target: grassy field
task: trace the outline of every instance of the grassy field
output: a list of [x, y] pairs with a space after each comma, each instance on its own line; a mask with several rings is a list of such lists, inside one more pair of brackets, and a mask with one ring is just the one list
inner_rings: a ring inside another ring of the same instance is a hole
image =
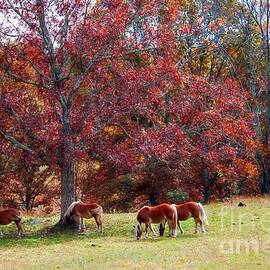
[[25, 237], [21, 239], [12, 236], [16, 226], [12, 225], [0, 227], [5, 236], [0, 239], [0, 269], [6, 270], [13, 269], [51, 269], [118, 269], [145, 269], [149, 270], [170, 269], [194, 269], [198, 270], [209, 269], [225, 269], [270, 269], [270, 200], [266, 198], [248, 199], [242, 199], [248, 207], [237, 207], [239, 199], [233, 201], [229, 203], [222, 203], [212, 204], [205, 207], [208, 214], [209, 223], [208, 232], [197, 235], [193, 234], [194, 230], [194, 223], [192, 219], [182, 223], [185, 235], [179, 235], [175, 238], [150, 236], [137, 242], [133, 235], [133, 227], [135, 219], [135, 213], [104, 214], [104, 224], [105, 232], [102, 234], [95, 232], [95, 225], [94, 220], [87, 220], [87, 232], [83, 234], [75, 234], [67, 232], [61, 232], [53, 234], [49, 234], [45, 231], [57, 222], [57, 217], [45, 217], [50, 221], [39, 224], [31, 224], [31, 217], [25, 217], [24, 221]]

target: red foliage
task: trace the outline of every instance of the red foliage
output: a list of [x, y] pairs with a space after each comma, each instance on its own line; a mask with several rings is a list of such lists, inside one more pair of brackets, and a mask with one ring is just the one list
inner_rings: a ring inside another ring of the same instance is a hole
[[[1, 10], [13, 16], [22, 24], [22, 28], [15, 28], [10, 25], [2, 29], [0, 39], [6, 41], [10, 32], [18, 37], [11, 43], [5, 42], [0, 53], [1, 68], [0, 111], [1, 152], [13, 156], [21, 156], [24, 151], [25, 163], [59, 166], [63, 177], [68, 174], [65, 170], [70, 163], [97, 161], [114, 170], [113, 178], [132, 173], [139, 182], [148, 179], [152, 181], [148, 187], [158, 188], [167, 181], [167, 189], [185, 186], [190, 189], [202, 186], [202, 173], [206, 168], [212, 175], [219, 168], [228, 179], [241, 173], [237, 170], [237, 161], [252, 158], [252, 150], [248, 146], [254, 137], [251, 121], [252, 115], [247, 114], [245, 109], [246, 95], [235, 82], [229, 80], [220, 84], [209, 84], [205, 79], [181, 73], [177, 68], [173, 22], [175, 13], [169, 5], [162, 11], [159, 1], [153, 1], [149, 4], [136, 1], [98, 1], [92, 6], [86, 1], [80, 0], [70, 3], [66, 1], [0, 1]], [[150, 166], [162, 162], [162, 169]], [[62, 184], [68, 183], [69, 179], [63, 179]], [[165, 177], [169, 177], [160, 181], [155, 180]], [[192, 177], [199, 177], [196, 181]], [[187, 32], [192, 30], [182, 29]], [[67, 196], [67, 192], [61, 197]]]

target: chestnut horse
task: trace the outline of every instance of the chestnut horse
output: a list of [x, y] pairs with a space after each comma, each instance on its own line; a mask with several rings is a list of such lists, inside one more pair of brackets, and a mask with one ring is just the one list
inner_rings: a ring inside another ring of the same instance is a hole
[[97, 226], [98, 231], [103, 232], [102, 222], [101, 217], [103, 213], [103, 210], [101, 206], [95, 203], [84, 203], [80, 201], [76, 201], [71, 204], [67, 210], [64, 216], [67, 221], [74, 217], [79, 219], [79, 230], [83, 230], [85, 227], [84, 225], [83, 218], [87, 218], [88, 219], [93, 217], [95, 219]]
[[159, 205], [151, 207], [147, 206], [142, 207], [138, 212], [137, 215], [137, 225], [135, 226], [134, 233], [138, 241], [141, 237], [142, 233], [142, 228], [141, 223], [145, 223], [146, 236], [148, 233], [148, 227], [154, 235], [156, 235], [153, 229], [151, 224], [158, 224], [162, 222], [165, 222], [165, 220], [168, 220], [170, 232], [170, 236], [175, 237], [176, 235], [177, 213], [177, 211], [175, 205], [167, 204], [168, 203], [164, 203]]
[[201, 229], [201, 232], [205, 232], [204, 223], [208, 226], [208, 222], [206, 213], [201, 203], [191, 202], [187, 202], [182, 204], [176, 205], [177, 212], [178, 216], [178, 219], [177, 224], [182, 235], [184, 232], [180, 222], [188, 219], [193, 216], [195, 223], [195, 233], [199, 233], [198, 226], [199, 225]]
[[7, 225], [13, 222], [15, 223], [18, 231], [18, 236], [22, 236], [21, 235], [23, 232], [21, 224], [21, 219], [22, 219], [20, 211], [16, 209], [10, 208], [6, 208], [8, 209], [0, 209], [0, 225]]

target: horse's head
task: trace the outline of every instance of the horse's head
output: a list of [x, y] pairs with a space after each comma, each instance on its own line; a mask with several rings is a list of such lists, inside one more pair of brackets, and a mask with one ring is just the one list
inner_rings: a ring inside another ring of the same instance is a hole
[[137, 240], [139, 240], [141, 238], [142, 232], [140, 224], [136, 224], [138, 225], [134, 226], [134, 234]]

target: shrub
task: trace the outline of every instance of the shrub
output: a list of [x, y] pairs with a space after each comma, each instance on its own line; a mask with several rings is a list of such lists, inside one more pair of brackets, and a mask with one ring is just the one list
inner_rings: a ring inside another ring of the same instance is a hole
[[175, 190], [167, 192], [167, 195], [166, 193], [168, 200], [172, 203], [179, 203], [189, 200], [189, 196], [188, 193], [185, 192], [181, 190]]

